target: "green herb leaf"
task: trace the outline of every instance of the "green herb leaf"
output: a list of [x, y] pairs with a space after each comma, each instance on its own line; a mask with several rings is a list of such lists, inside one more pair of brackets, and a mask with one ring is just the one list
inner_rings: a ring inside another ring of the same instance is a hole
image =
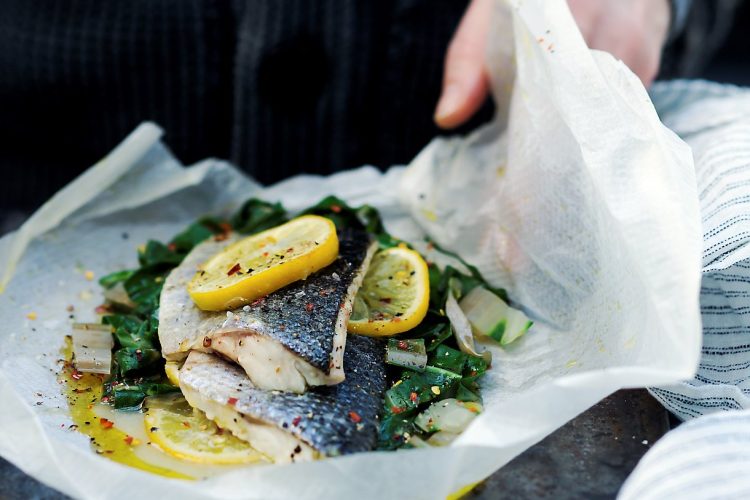
[[190, 225], [170, 241], [170, 246], [174, 248], [176, 253], [187, 254], [197, 245], [215, 234], [223, 232], [221, 225], [222, 221], [220, 219], [209, 217], [205, 217]]
[[303, 211], [301, 215], [310, 214], [323, 216], [333, 221], [338, 230], [349, 228], [364, 230], [374, 236], [378, 242], [381, 249], [393, 247], [403, 243], [386, 232], [379, 213], [375, 208], [369, 205], [364, 205], [355, 208], [350, 206], [343, 200], [335, 196], [328, 196], [313, 206]]
[[115, 359], [120, 377], [132, 376], [137, 372], [142, 372], [161, 360], [161, 354], [159, 350], [155, 349], [144, 349], [129, 347], [120, 349], [115, 352]]
[[110, 289], [118, 283], [126, 281], [135, 271], [133, 270], [123, 270], [108, 274], [99, 279], [99, 284], [106, 289]]
[[460, 375], [462, 374], [467, 359], [467, 355], [460, 351], [444, 345], [439, 345], [430, 357], [428, 361], [430, 365], [447, 370]]
[[244, 234], [250, 234], [259, 232], [282, 224], [288, 220], [286, 211], [280, 203], [270, 203], [256, 198], [252, 198], [244, 203], [240, 209], [233, 216], [229, 221], [235, 231]]
[[466, 362], [463, 373], [463, 381], [475, 381], [483, 375], [488, 370], [488, 364], [483, 358], [469, 355], [466, 355]]
[[467, 402], [475, 402], [482, 403], [482, 399], [479, 393], [479, 386], [475, 383], [462, 381], [458, 388], [455, 396], [457, 400]]
[[151, 331], [150, 325], [146, 322], [139, 319], [138, 317], [130, 315], [111, 315], [103, 317], [103, 323], [112, 325], [114, 328], [114, 336], [116, 340], [116, 348], [154, 349], [157, 341], [155, 331]]
[[382, 450], [394, 450], [403, 446], [406, 440], [406, 435], [411, 435], [416, 434], [417, 430], [413, 422], [415, 416], [415, 412], [410, 413], [392, 414], [382, 419], [379, 428], [379, 437], [378, 448]]
[[429, 312], [427, 317], [414, 329], [409, 332], [409, 336], [418, 337], [424, 339], [427, 352], [431, 352], [440, 346], [443, 342], [452, 337], [452, 333], [450, 324], [446, 318]]
[[182, 260], [185, 257], [173, 251], [162, 243], [150, 239], [143, 250], [139, 252], [139, 261], [142, 266], [156, 266], [162, 264], [168, 265], [173, 267], [179, 264]]
[[468, 276], [458, 273], [457, 276], [461, 279], [463, 287], [462, 295], [468, 293], [471, 289], [480, 284], [497, 295], [504, 300], [508, 301], [507, 293], [504, 289], [494, 287], [487, 282], [476, 266], [471, 265], [460, 256], [454, 252], [449, 251], [443, 248], [433, 241], [430, 240], [430, 242], [436, 250], [448, 256], [453, 258], [462, 264], [471, 273], [470, 280]]

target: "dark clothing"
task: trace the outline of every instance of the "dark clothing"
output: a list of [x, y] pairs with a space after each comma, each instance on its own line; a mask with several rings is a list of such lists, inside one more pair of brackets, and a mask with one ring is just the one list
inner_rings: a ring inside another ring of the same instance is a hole
[[230, 159], [265, 184], [301, 172], [325, 174], [368, 163], [384, 167], [408, 161], [438, 132], [431, 119], [439, 95], [445, 49], [466, 6], [466, 1], [444, 0], [250, 0], [237, 2], [202, 0], [139, 0], [117, 1], [83, 0], [0, 0], [0, 164], [4, 173], [0, 199], [3, 208], [36, 206], [83, 170], [100, 159], [141, 121], [154, 120], [166, 130], [165, 141], [185, 164], [210, 156]]
[[[325, 174], [367, 163], [383, 167], [408, 162], [438, 131], [431, 119], [439, 95], [445, 50], [466, 6], [467, 0], [141, 0], [115, 1], [87, 0], [0, 0], [0, 165], [4, 174], [0, 189], [0, 209], [33, 208], [105, 154], [143, 120], [153, 120], [166, 129], [165, 141], [185, 164], [210, 156], [230, 159], [264, 184], [301, 172]], [[491, 104], [463, 129], [471, 129], [491, 116]]]
[[669, 41], [664, 51], [660, 74], [660, 78], [689, 77], [697, 77], [706, 67], [715, 53], [723, 44], [731, 30], [735, 12], [741, 4], [741, 0], [672, 0], [673, 20]]

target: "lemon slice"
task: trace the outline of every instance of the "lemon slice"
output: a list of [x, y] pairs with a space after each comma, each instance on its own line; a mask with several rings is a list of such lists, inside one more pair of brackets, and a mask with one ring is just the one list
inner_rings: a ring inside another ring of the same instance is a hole
[[179, 387], [179, 371], [182, 363], [169, 361], [165, 363], [165, 371], [167, 378], [172, 385]]
[[148, 398], [147, 403], [148, 407], [144, 420], [148, 439], [169, 455], [188, 461], [205, 464], [241, 464], [262, 461], [264, 457], [247, 443], [237, 438], [227, 431], [221, 430], [201, 412], [190, 407], [182, 396], [165, 398]]
[[348, 326], [348, 332], [372, 336], [390, 336], [407, 331], [417, 326], [425, 317], [429, 303], [429, 277], [427, 265], [419, 253], [404, 247], [395, 247], [377, 253], [374, 257], [355, 300], [352, 314]]
[[292, 220], [284, 224], [243, 239], [227, 247], [203, 263], [187, 287], [190, 295], [199, 308], [212, 311], [234, 309], [277, 290], [331, 264], [337, 258], [339, 245], [335, 226], [330, 219], [313, 215], [307, 215]]

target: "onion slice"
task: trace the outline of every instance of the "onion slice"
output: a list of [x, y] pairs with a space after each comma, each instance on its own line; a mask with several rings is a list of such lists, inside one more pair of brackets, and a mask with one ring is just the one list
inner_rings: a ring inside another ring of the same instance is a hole
[[504, 346], [516, 340], [525, 334], [534, 323], [521, 311], [511, 307], [499, 297], [485, 288], [478, 286], [469, 292], [461, 301], [459, 305], [470, 324], [475, 335], [481, 338], [490, 338]]
[[452, 293], [448, 293], [445, 308], [446, 315], [450, 321], [452, 329], [460, 350], [464, 353], [483, 358], [489, 366], [492, 360], [491, 352], [486, 350], [480, 353], [476, 350], [472, 329], [469, 321], [456, 300]]
[[74, 323], [72, 333], [72, 345], [75, 358], [75, 363], [76, 369], [82, 372], [105, 374], [109, 374], [111, 370], [112, 354], [111, 352], [114, 345], [111, 326], [95, 323]]
[[415, 423], [418, 427], [426, 432], [444, 431], [449, 433], [458, 434], [464, 431], [474, 419], [482, 410], [482, 406], [477, 403], [467, 403], [459, 401], [453, 398], [447, 398], [433, 403], [415, 418]]

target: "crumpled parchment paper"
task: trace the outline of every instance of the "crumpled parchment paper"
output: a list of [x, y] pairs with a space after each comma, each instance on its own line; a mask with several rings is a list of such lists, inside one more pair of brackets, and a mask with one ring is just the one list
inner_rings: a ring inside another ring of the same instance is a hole
[[[383, 174], [368, 166], [329, 177], [299, 176], [264, 189], [224, 162], [209, 160], [184, 169], [159, 141], [160, 129], [144, 123], [117, 149], [50, 200], [18, 231], [0, 240], [5, 289], [0, 298], [1, 337], [0, 348], [0, 454], [36, 478], [72, 496], [90, 498], [260, 498], [381, 497], [438, 498], [485, 477], [617, 388], [670, 383], [693, 375], [701, 346], [698, 295], [701, 264], [701, 234], [693, 165], [689, 148], [661, 124], [639, 80], [611, 56], [587, 50], [564, 1], [528, 0], [508, 9], [500, 3], [489, 61], [495, 83], [493, 91], [500, 110], [495, 121], [468, 137], [434, 140], [406, 169], [394, 168]], [[93, 308], [102, 300], [97, 283], [85, 280], [85, 269], [97, 276], [136, 264], [135, 248], [150, 238], [167, 239], [200, 215], [227, 213], [251, 195], [280, 201], [294, 211], [329, 194], [337, 194], [352, 204], [370, 203], [381, 210], [391, 233], [417, 243], [426, 234], [476, 264], [537, 321], [526, 337], [504, 351], [493, 347], [494, 363], [484, 382], [485, 411], [451, 447], [387, 453], [375, 452], [288, 466], [254, 466], [200, 482], [170, 480], [116, 464], [91, 452], [87, 436], [66, 429], [70, 421], [55, 375], [63, 337], [71, 329], [66, 306], [74, 305], [78, 321], [94, 320]]]

